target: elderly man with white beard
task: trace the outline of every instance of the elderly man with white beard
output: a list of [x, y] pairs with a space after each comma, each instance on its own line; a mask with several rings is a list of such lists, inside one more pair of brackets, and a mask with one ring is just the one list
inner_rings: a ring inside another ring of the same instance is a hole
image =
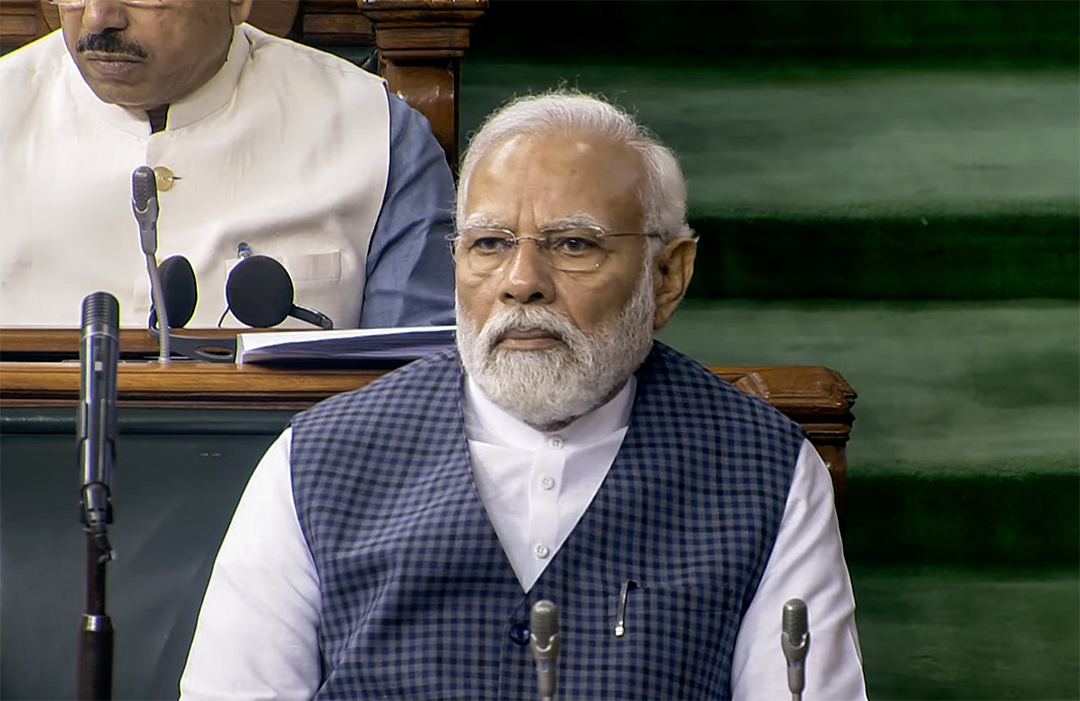
[[183, 698], [515, 699], [536, 697], [536, 666], [529, 652], [529, 611], [538, 600], [553, 600], [560, 610], [559, 699], [789, 698], [781, 638], [782, 604], [794, 596], [807, 602], [813, 643], [806, 661], [806, 699], [865, 699], [853, 603], [826, 467], [796, 424], [652, 338], [679, 306], [693, 271], [697, 243], [686, 223], [685, 184], [675, 156], [623, 111], [591, 96], [555, 93], [517, 100], [491, 116], [472, 141], [461, 171], [455, 238], [458, 349], [417, 361], [356, 392], [336, 397], [297, 417], [257, 466], [218, 554], [181, 685]]

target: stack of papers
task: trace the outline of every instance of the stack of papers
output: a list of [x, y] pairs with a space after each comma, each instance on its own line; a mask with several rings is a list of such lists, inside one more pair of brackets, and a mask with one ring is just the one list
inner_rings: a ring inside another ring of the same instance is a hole
[[396, 367], [425, 356], [454, 346], [454, 326], [431, 326], [425, 327], [242, 333], [237, 336], [236, 364], [328, 366], [384, 369]]

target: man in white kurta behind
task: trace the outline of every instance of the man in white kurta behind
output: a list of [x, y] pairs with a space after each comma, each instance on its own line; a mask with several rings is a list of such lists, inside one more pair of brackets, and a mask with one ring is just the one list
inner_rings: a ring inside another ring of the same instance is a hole
[[131, 173], [142, 164], [156, 169], [160, 207], [158, 261], [180, 254], [193, 263], [200, 300], [188, 327], [239, 326], [227, 310], [224, 285], [242, 250], [277, 258], [293, 278], [297, 305], [320, 310], [342, 328], [453, 323], [453, 267], [445, 237], [452, 229], [453, 179], [427, 120], [387, 91], [383, 81], [342, 59], [269, 35], [244, 23], [253, 0], [57, 0], [63, 29], [0, 59], [0, 326], [77, 327], [82, 298], [96, 290], [108, 291], [120, 300], [122, 326], [145, 329], [151, 304], [149, 282], [131, 204]]

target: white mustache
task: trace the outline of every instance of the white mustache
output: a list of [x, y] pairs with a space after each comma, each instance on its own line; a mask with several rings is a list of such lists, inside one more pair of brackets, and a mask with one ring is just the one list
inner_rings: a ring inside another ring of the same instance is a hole
[[501, 340], [511, 331], [540, 331], [551, 335], [569, 347], [584, 334], [573, 323], [558, 313], [538, 307], [517, 307], [504, 310], [488, 321], [479, 334], [481, 345], [489, 354]]

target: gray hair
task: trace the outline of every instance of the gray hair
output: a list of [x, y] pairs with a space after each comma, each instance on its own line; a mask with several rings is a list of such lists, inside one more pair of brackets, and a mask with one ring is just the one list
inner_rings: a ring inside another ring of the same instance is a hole
[[645, 166], [645, 183], [641, 197], [645, 231], [661, 234], [661, 244], [653, 248], [655, 252], [672, 240], [695, 237], [686, 220], [686, 186], [683, 174], [674, 153], [623, 109], [592, 96], [564, 90], [559, 90], [539, 95], [517, 98], [490, 115], [470, 142], [461, 167], [455, 219], [459, 228], [463, 227], [465, 193], [475, 167], [492, 148], [510, 137], [520, 135], [583, 132], [609, 138], [634, 150], [642, 156]]

